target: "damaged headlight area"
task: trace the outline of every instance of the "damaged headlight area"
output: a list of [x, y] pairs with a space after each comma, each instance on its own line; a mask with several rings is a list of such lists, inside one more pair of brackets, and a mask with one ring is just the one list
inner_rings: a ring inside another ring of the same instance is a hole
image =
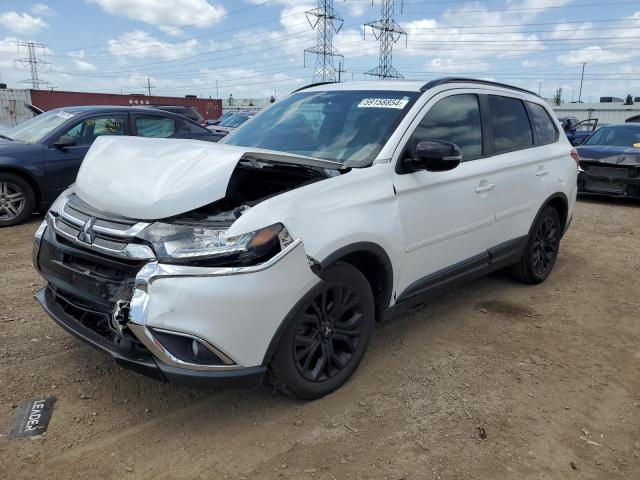
[[292, 242], [292, 238], [283, 225], [279, 223], [248, 233], [233, 237], [226, 237], [227, 229], [216, 226], [209, 226], [205, 224], [173, 223], [163, 223], [159, 222], [151, 225], [138, 234], [138, 238], [150, 244], [154, 250], [159, 261], [163, 263], [213, 267], [234, 267], [255, 265], [269, 260]]

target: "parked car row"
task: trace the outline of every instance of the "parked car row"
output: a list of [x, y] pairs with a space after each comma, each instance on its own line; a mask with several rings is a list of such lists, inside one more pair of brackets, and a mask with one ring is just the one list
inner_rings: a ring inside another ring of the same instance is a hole
[[153, 108], [139, 107], [102, 106], [98, 107], [73, 107], [54, 110], [44, 113], [0, 133], [0, 228], [24, 222], [35, 210], [45, 211], [61, 192], [73, 183], [84, 157], [95, 139], [101, 136], [137, 136], [151, 138], [175, 138], [217, 141], [218, 137], [205, 128], [184, 116]]
[[220, 122], [213, 125], [207, 125], [207, 127], [218, 139], [222, 139], [231, 132], [247, 121], [258, 113], [257, 111], [241, 111], [241, 112], [225, 114], [221, 118]]

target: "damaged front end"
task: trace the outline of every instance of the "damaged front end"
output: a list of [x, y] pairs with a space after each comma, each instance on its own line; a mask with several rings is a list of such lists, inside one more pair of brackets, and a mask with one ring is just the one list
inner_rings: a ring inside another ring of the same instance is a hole
[[[232, 237], [227, 236], [228, 228], [255, 205], [273, 196], [329, 177], [334, 174], [319, 167], [304, 165], [300, 166], [242, 158], [232, 171], [224, 197], [186, 212], [162, 219], [137, 221], [123, 215], [97, 210], [72, 191], [65, 192], [48, 213], [34, 248], [34, 264], [49, 285], [35, 295], [43, 307], [62, 327], [94, 346], [109, 353], [121, 364], [156, 378], [189, 385], [214, 385], [258, 382], [265, 370], [261, 360], [275, 331], [300, 294], [319, 281], [310, 268], [300, 240], [293, 239], [283, 224], [278, 223]], [[247, 335], [247, 328], [255, 332], [255, 338]], [[247, 290], [252, 292], [250, 300], [246, 298]]]

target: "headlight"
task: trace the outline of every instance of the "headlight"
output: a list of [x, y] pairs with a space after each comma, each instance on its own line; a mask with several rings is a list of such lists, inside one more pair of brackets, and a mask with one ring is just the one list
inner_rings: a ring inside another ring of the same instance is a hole
[[282, 224], [277, 224], [249, 233], [234, 237], [225, 237], [228, 229], [200, 224], [176, 223], [154, 223], [141, 232], [137, 237], [151, 244], [160, 262], [205, 266], [241, 266], [252, 265], [263, 262], [275, 255], [285, 246], [291, 242], [291, 238]]

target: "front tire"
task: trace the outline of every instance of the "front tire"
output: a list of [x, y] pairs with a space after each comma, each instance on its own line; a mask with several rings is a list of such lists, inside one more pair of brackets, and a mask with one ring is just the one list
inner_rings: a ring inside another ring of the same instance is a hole
[[348, 263], [336, 263], [321, 273], [323, 283], [320, 289], [314, 292], [302, 306], [281, 339], [273, 358], [269, 370], [271, 381], [281, 392], [306, 400], [313, 400], [329, 394], [344, 384], [355, 371], [364, 355], [374, 326], [375, 310], [373, 294], [367, 279], [358, 269]]
[[513, 278], [523, 283], [530, 284], [537, 284], [543, 282], [549, 275], [553, 269], [557, 258], [562, 231], [562, 227], [557, 210], [551, 206], [547, 206], [538, 217], [533, 227], [524, 253], [520, 262], [513, 266], [510, 273]]
[[0, 173], [0, 228], [16, 225], [22, 223], [33, 213], [35, 206], [35, 194], [29, 183], [19, 176], [9, 173]]

